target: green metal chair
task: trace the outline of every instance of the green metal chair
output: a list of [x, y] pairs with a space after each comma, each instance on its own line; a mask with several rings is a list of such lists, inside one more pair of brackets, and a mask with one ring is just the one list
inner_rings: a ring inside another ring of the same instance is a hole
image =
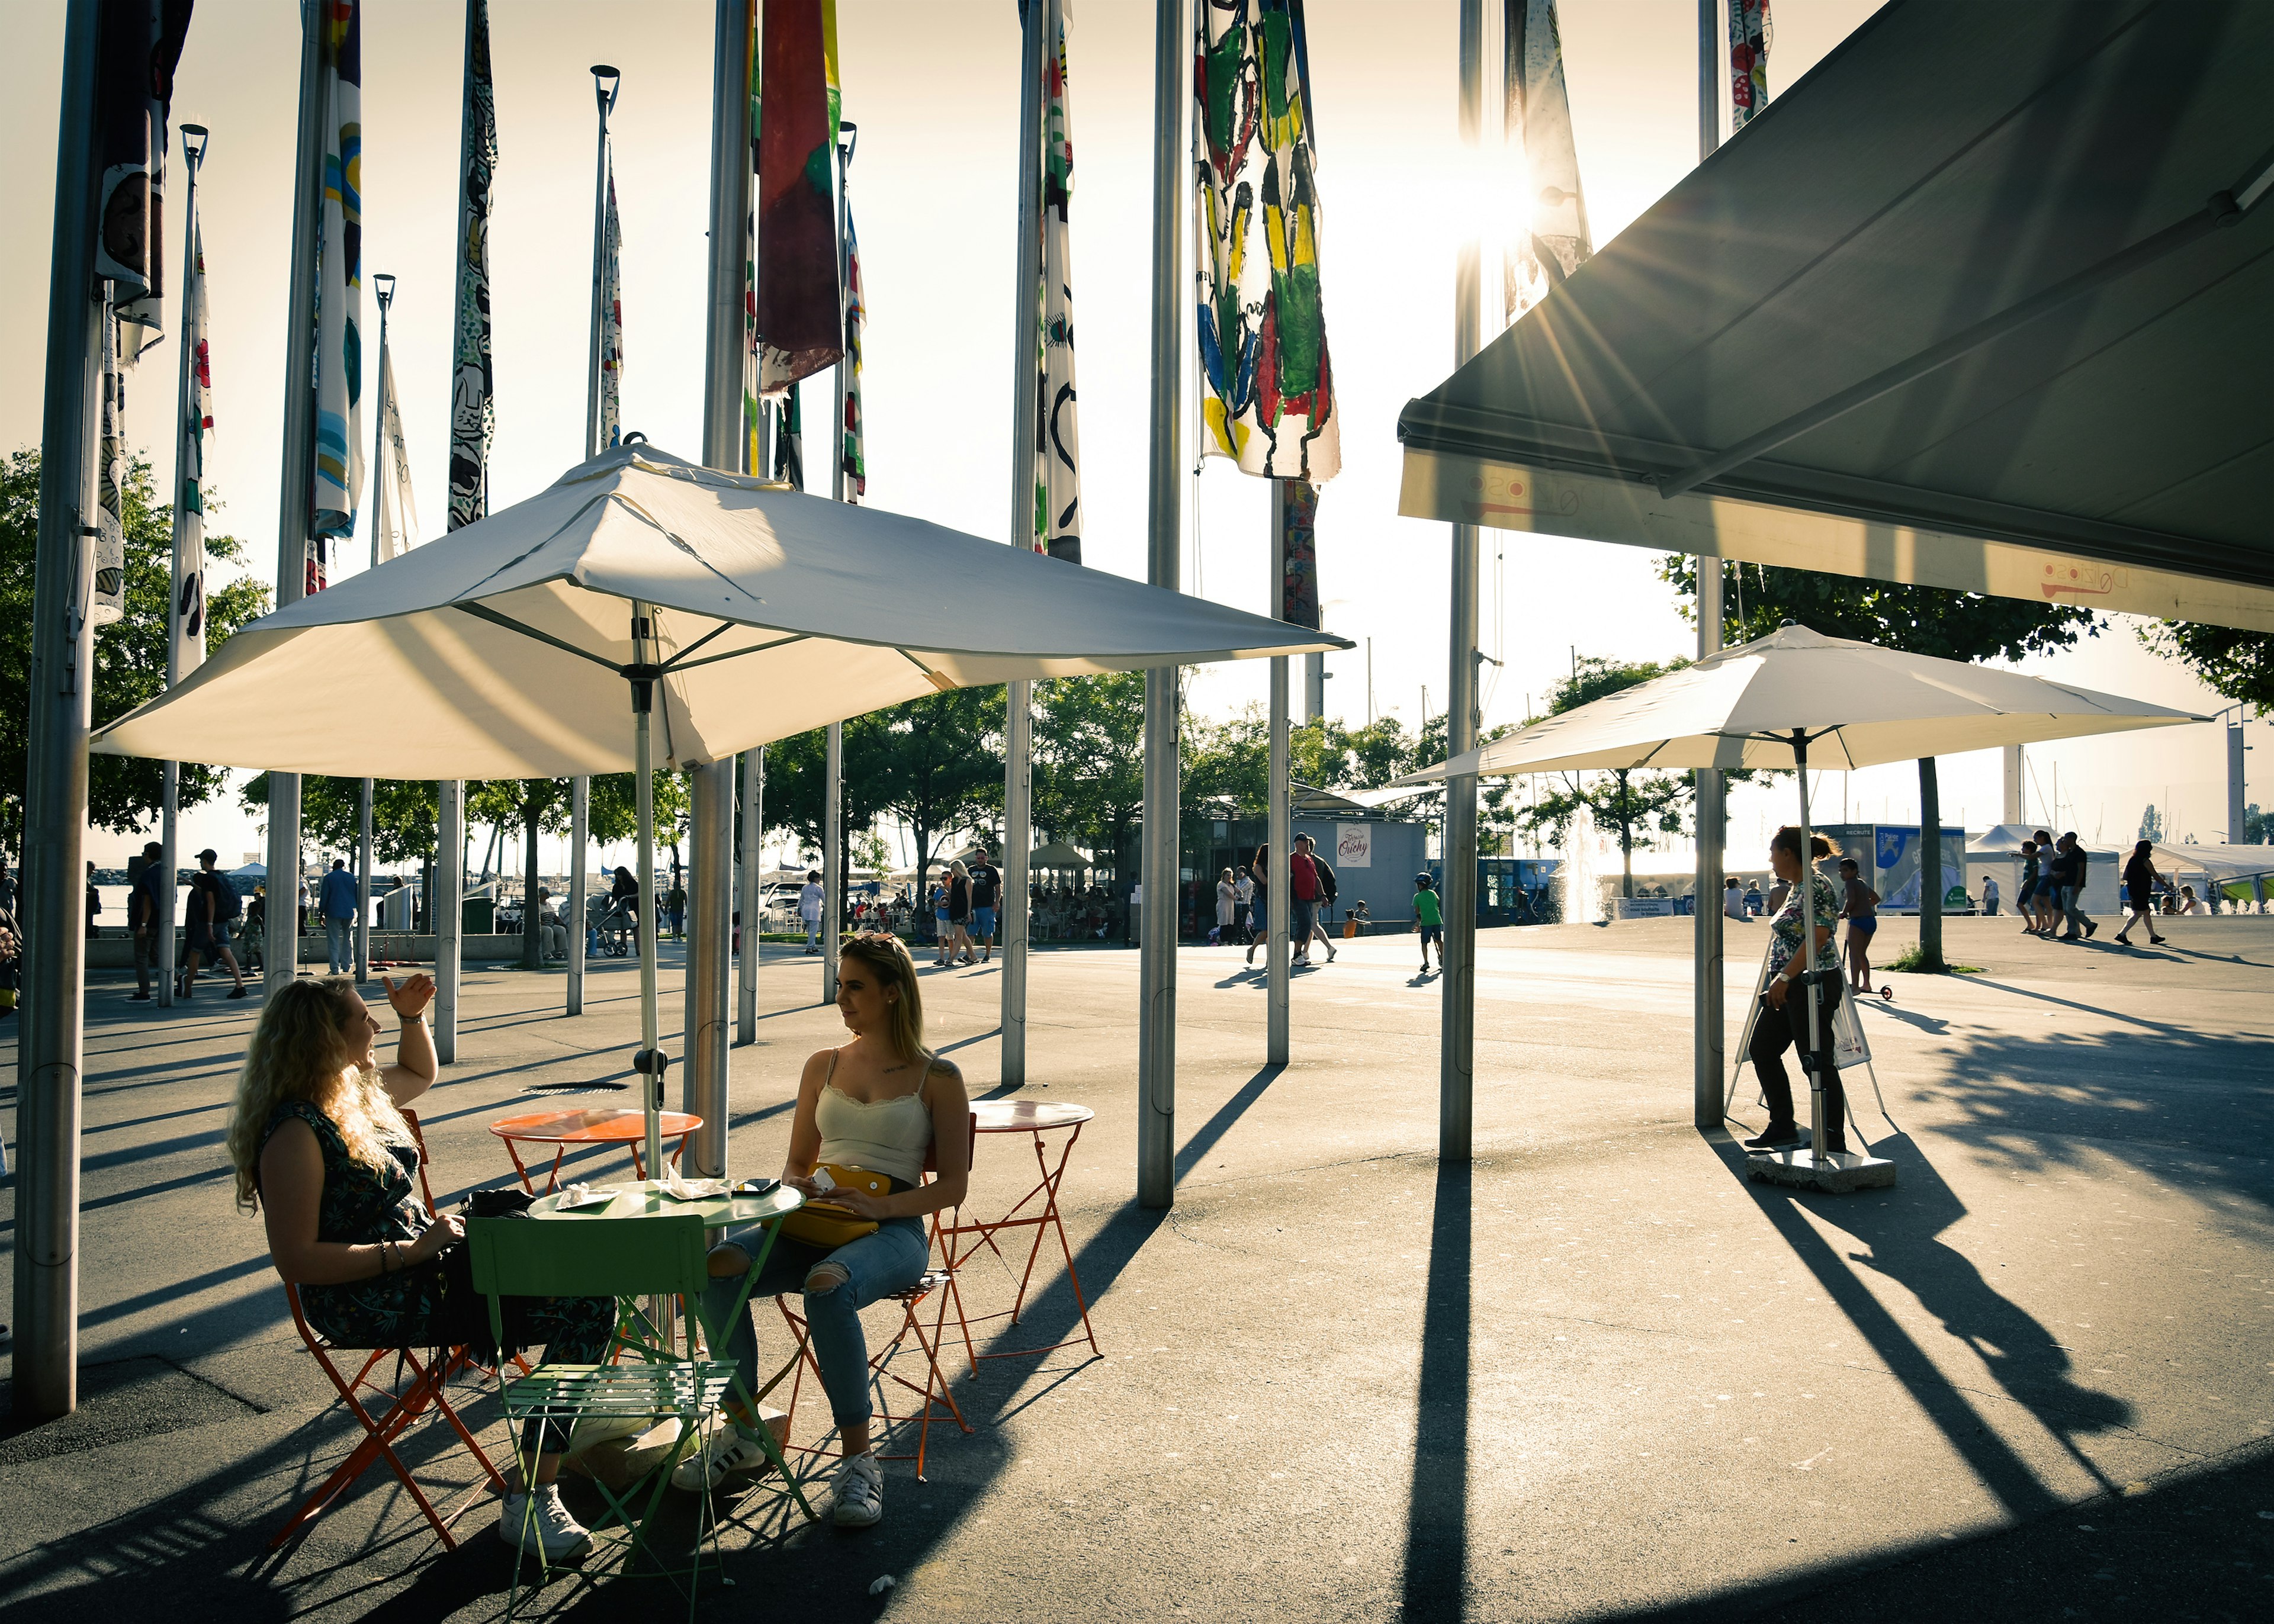
[[[734, 1376], [731, 1364], [683, 1356], [641, 1332], [647, 1322], [637, 1313], [622, 1315], [606, 1357], [597, 1365], [545, 1362], [522, 1376], [501, 1381], [501, 1397], [526, 1483], [533, 1480], [534, 1461], [523, 1455], [522, 1436], [531, 1421], [557, 1422], [565, 1432], [587, 1417], [653, 1425], [668, 1418], [679, 1422], [678, 1436], [668, 1456], [620, 1496], [595, 1480], [612, 1513], [593, 1532], [620, 1524], [627, 1532], [619, 1568], [628, 1573], [636, 1556], [645, 1550], [655, 1571], [678, 1583], [683, 1571], [690, 1618], [704, 1560], [703, 1526], [699, 1524], [691, 1567], [675, 1572], [653, 1552], [646, 1536], [673, 1470], [689, 1447], [708, 1448], [703, 1419], [717, 1409]], [[545, 1220], [469, 1218], [466, 1223], [473, 1284], [488, 1297], [493, 1335], [503, 1339], [503, 1297], [679, 1297], [697, 1304], [708, 1281], [706, 1233], [700, 1215], [692, 1213], [636, 1217]], [[719, 1566], [716, 1518], [710, 1518], [711, 1567]], [[521, 1560], [517, 1555], [508, 1613], [517, 1605]], [[540, 1575], [550, 1568], [540, 1555]]]

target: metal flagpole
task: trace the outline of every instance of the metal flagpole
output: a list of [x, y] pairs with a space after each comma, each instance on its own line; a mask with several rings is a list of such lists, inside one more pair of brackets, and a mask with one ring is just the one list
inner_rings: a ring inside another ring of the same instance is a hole
[[[1694, 894], [1693, 1125], [1701, 1129], [1718, 1129], [1723, 1121], [1725, 941], [1721, 898], [1726, 830], [1725, 780], [1717, 770], [1699, 770], [1696, 785], [1697, 863]], [[1719, 144], [1720, 0], [1698, 0], [1699, 162], [1711, 156]], [[1719, 558], [1697, 557], [1698, 658], [1704, 659], [1721, 650], [1723, 639], [1723, 568]]]
[[[836, 722], [828, 726], [825, 757], [824, 880], [821, 984], [823, 1003], [833, 1001], [837, 994], [837, 967], [847, 879], [844, 845], [843, 723]], [[848, 351], [833, 368], [834, 424], [828, 439], [832, 450], [832, 498], [840, 502], [846, 500], [843, 441], [848, 383], [854, 359]], [[837, 233], [840, 335], [844, 332], [847, 267], [845, 262], [846, 213], [845, 177], [857, 139], [857, 126], [840, 123], [840, 135], [851, 130], [853, 140], [840, 140], [835, 154], [838, 169], [836, 228]]]
[[[595, 204], [591, 298], [589, 314], [587, 421], [584, 449], [589, 459], [605, 449], [602, 415], [603, 336], [607, 315], [606, 303], [609, 120], [621, 81], [618, 71], [606, 64], [594, 64], [591, 70], [594, 77], [597, 114]], [[571, 782], [570, 874], [566, 923], [568, 949], [566, 959], [565, 1013], [575, 1016], [583, 1013], [586, 965], [585, 948], [588, 923], [590, 821], [590, 777], [577, 774]]]
[[433, 1039], [439, 1063], [455, 1064], [458, 1019], [465, 863], [464, 781], [453, 779], [438, 782], [438, 849], [432, 908], [436, 942], [437, 990], [434, 1003]]
[[[203, 125], [184, 124], [179, 127], [187, 173], [184, 219], [182, 338], [179, 350], [176, 457], [175, 567], [169, 595], [167, 687], [181, 681], [178, 625], [183, 608], [179, 594], [184, 535], [183, 471], [191, 461], [192, 442], [192, 412], [198, 411], [194, 344], [191, 340], [189, 312], [198, 256], [198, 179], [210, 136]], [[169, 760], [162, 764], [162, 877], [156, 890], [162, 905], [151, 921], [158, 979], [155, 1000], [161, 1007], [172, 1007], [177, 960], [173, 914], [179, 861], [177, 836], [179, 763]], [[200, 636], [203, 617], [201, 582], [200, 606]]]
[[[1292, 905], [1291, 858], [1292, 832], [1290, 798], [1290, 657], [1272, 657], [1269, 675], [1267, 808], [1269, 883], [1267, 891], [1267, 1064], [1286, 1064], [1290, 1053], [1290, 995]], [[1270, 479], [1272, 538], [1269, 550], [1271, 603], [1275, 619], [1284, 607], [1285, 479]]]
[[[742, 433], [745, 224], [751, 207], [749, 54], [750, 0], [719, 0], [716, 9], [703, 460], [710, 467], [734, 472], [741, 466]], [[727, 1169], [729, 918], [733, 905], [734, 756], [695, 766], [691, 774], [690, 841], [693, 861], [689, 900], [697, 928], [686, 951], [682, 1098], [687, 1110], [704, 1121], [692, 1146], [698, 1172], [722, 1177]]]
[[757, 976], [764, 925], [760, 916], [764, 751], [762, 748], [742, 753], [741, 868], [738, 903], [742, 934], [738, 973], [735, 1044], [747, 1045], [756, 1042]]
[[[381, 549], [389, 545], [385, 518], [389, 509], [388, 485], [388, 400], [389, 312], [396, 278], [389, 274], [374, 274], [372, 279], [380, 312], [379, 395], [374, 418], [373, 453], [371, 465], [373, 496], [371, 565], [374, 568], [382, 561]], [[360, 781], [357, 871], [358, 906], [355, 932], [353, 972], [358, 982], [369, 979], [370, 909], [373, 886], [374, 779], [367, 775]]]
[[[1010, 545], [1030, 549], [1034, 545], [1040, 362], [1039, 332], [1042, 282], [1042, 90], [1045, 54], [1055, 46], [1051, 0], [1023, 0], [1017, 183], [1011, 477]], [[1026, 1082], [1028, 949], [1028, 868], [1032, 848], [1031, 681], [1019, 679], [1006, 684], [1005, 821], [998, 904], [1002, 936], [1000, 1078], [1005, 1088], [1020, 1088]]]
[[[1442, 842], [1444, 941], [1440, 953], [1444, 970], [1441, 1026], [1440, 1162], [1465, 1163], [1470, 1160], [1472, 1112], [1477, 861], [1477, 777], [1469, 773], [1447, 779]], [[1458, 523], [1452, 527], [1447, 754], [1457, 756], [1474, 748], [1477, 723], [1479, 528]], [[1459, 124], [1462, 144], [1473, 154], [1480, 144], [1483, 92], [1483, 0], [1462, 0], [1459, 14]], [[1457, 367], [1475, 356], [1480, 338], [1480, 246], [1472, 234], [1460, 244], [1456, 278], [1455, 344]]]
[[[1168, 665], [1146, 671], [1141, 881], [1144, 900], [1141, 914], [1140, 1109], [1137, 1180], [1140, 1206], [1158, 1209], [1173, 1206], [1176, 1035], [1176, 937], [1179, 847], [1178, 670]], [[1183, 318], [1187, 297], [1180, 255], [1188, 177], [1182, 128], [1189, 86], [1192, 43], [1186, 0], [1156, 0], [1148, 580], [1171, 590], [1178, 586], [1180, 525], [1178, 479]]]
[[[289, 283], [276, 596], [280, 610], [303, 598], [312, 511], [316, 240], [322, 211], [322, 94], [323, 8], [318, 0], [302, 0], [303, 40]], [[263, 949], [265, 992], [274, 994], [296, 978], [299, 946], [297, 901], [300, 874], [300, 782], [298, 774], [271, 771], [267, 776], [267, 905]]]
[[44, 951], [25, 955], [25, 997], [19, 1041], [13, 1413], [29, 1418], [62, 1417], [75, 1409], [80, 1100], [83, 1039], [84, 938], [79, 928], [92, 672], [91, 578], [93, 517], [87, 500], [101, 302], [93, 290], [96, 200], [94, 104], [100, 8], [96, 0], [72, 0], [65, 21], [41, 447], [25, 835], [25, 918], [45, 932]]

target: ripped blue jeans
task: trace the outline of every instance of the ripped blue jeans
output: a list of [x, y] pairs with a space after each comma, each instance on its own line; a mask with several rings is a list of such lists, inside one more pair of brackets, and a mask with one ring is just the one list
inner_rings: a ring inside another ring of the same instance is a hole
[[[867, 1422], [871, 1413], [868, 1357], [859, 1310], [915, 1284], [925, 1270], [930, 1249], [924, 1220], [914, 1217], [885, 1219], [876, 1231], [831, 1251], [786, 1237], [778, 1239], [749, 1291], [748, 1304], [727, 1327], [723, 1351], [737, 1368], [743, 1395], [755, 1395], [759, 1385], [757, 1345], [749, 1310], [774, 1297], [801, 1292], [813, 1351], [835, 1421], [841, 1428]], [[713, 1276], [704, 1292], [704, 1317], [714, 1325], [732, 1310], [744, 1275]], [[814, 1269], [826, 1261], [844, 1270], [847, 1281], [825, 1291], [808, 1290], [805, 1283]], [[730, 1233], [726, 1242], [755, 1259], [765, 1242], [762, 1227]]]

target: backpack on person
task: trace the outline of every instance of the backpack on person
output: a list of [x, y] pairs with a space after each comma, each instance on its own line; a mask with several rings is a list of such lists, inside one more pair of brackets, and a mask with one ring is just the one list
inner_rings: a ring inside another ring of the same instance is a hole
[[241, 917], [243, 910], [242, 898], [227, 876], [215, 875], [211, 890], [214, 917], [221, 921], [232, 921]]

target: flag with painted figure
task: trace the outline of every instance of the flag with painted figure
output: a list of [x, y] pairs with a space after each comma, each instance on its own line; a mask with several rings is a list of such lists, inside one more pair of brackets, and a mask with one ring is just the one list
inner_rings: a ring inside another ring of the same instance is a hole
[[1728, 0], [1728, 18], [1732, 103], [1731, 124], [1733, 134], [1763, 109], [1768, 98], [1766, 65], [1772, 38], [1768, 0]]
[[843, 218], [842, 255], [844, 360], [843, 420], [840, 425], [839, 460], [845, 500], [856, 501], [865, 493], [864, 430], [861, 393], [865, 315], [858, 244], [849, 196], [849, 170], [853, 150], [849, 144], [840, 147], [842, 157], [840, 182]]
[[478, 521], [486, 515], [486, 462], [494, 425], [488, 236], [494, 173], [499, 156], [486, 0], [468, 0], [463, 99], [459, 219], [453, 350], [453, 379], [448, 530]]
[[328, 542], [352, 534], [365, 477], [361, 403], [362, 224], [360, 210], [360, 0], [323, 0], [323, 191], [319, 243], [315, 473], [306, 591], [314, 592], [326, 584]]
[[1546, 297], [1550, 288], [1569, 277], [1593, 252], [1586, 208], [1577, 158], [1555, 0], [1505, 0], [1505, 97], [1503, 132], [1507, 162], [1517, 179], [1517, 207], [1510, 211], [1518, 222], [1503, 256], [1504, 315], [1511, 324]]
[[177, 682], [202, 665], [206, 651], [205, 581], [207, 561], [204, 534], [203, 481], [214, 424], [205, 264], [202, 252], [201, 229], [192, 221], [192, 263], [189, 284], [184, 290], [183, 342], [190, 347], [191, 370], [188, 395], [184, 402], [183, 462], [177, 471], [174, 515], [169, 667]]
[[1081, 561], [1081, 515], [1069, 215], [1073, 172], [1067, 85], [1067, 22], [1065, 0], [1047, 0], [1048, 36], [1044, 67], [1041, 215], [1043, 229], [1042, 259], [1041, 386], [1037, 398], [1035, 549], [1078, 564]]
[[191, 0], [104, 0], [98, 31], [95, 151], [99, 192], [94, 276], [112, 283], [120, 332], [116, 336], [119, 365], [130, 366], [162, 328], [164, 280], [163, 194], [169, 144], [169, 108], [175, 74], [191, 19]]
[[624, 353], [620, 255], [621, 236], [611, 150], [608, 162], [604, 222], [599, 422], [599, 443], [604, 448], [616, 447], [621, 440], [621, 387]]
[[839, 233], [832, 182], [840, 108], [834, 0], [764, 0], [758, 65], [753, 76], [753, 132], [757, 148], [756, 309], [758, 349], [757, 390], [762, 397], [778, 396], [797, 380], [835, 365], [844, 353]]
[[99, 411], [96, 483], [97, 524], [95, 528], [89, 620], [95, 628], [116, 623], [124, 617], [124, 549], [123, 502], [128, 469], [124, 428], [124, 371], [118, 350], [118, 322], [113, 304], [103, 305], [98, 369]]
[[379, 466], [373, 470], [376, 497], [371, 560], [373, 568], [406, 553], [417, 544], [418, 521], [410, 479], [410, 462], [401, 416], [399, 393], [392, 373], [391, 346], [382, 337], [377, 402], [380, 424]]
[[1323, 482], [1339, 470], [1339, 434], [1321, 289], [1314, 123], [1308, 83], [1306, 31], [1302, 0], [1205, 0], [1195, 33], [1195, 217], [1201, 363], [1205, 388], [1203, 454], [1233, 458], [1249, 474]]

